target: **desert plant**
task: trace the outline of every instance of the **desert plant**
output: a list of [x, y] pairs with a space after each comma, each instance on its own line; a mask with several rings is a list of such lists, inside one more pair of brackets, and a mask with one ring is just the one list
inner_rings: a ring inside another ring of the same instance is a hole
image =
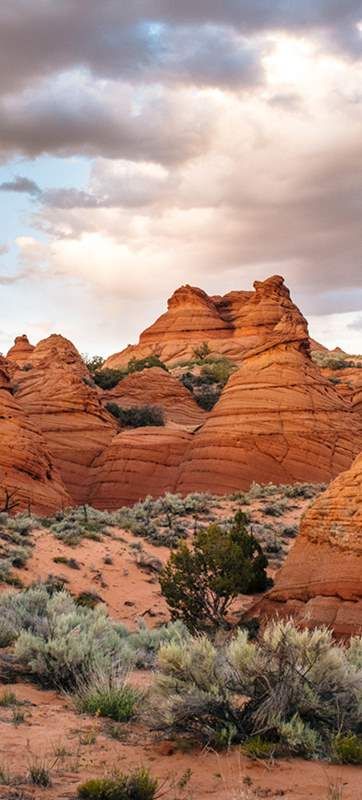
[[92, 374], [93, 379], [96, 385], [105, 390], [112, 389], [126, 376], [127, 372], [125, 369], [102, 368], [95, 370]]
[[141, 768], [129, 774], [120, 772], [112, 778], [104, 778], [92, 779], [79, 786], [77, 791], [79, 800], [154, 800], [158, 785], [158, 781], [150, 775], [149, 771], [145, 768]]
[[149, 405], [133, 406], [125, 408], [120, 406], [117, 403], [111, 402], [106, 404], [107, 409], [117, 420], [122, 427], [132, 427], [157, 426], [161, 426], [165, 425], [165, 418], [162, 408], [154, 405]]
[[128, 363], [127, 372], [131, 374], [135, 372], [142, 371], [145, 369], [156, 367], [162, 368], [165, 371], [169, 371], [165, 363], [161, 361], [160, 357], [155, 354], [151, 355], [141, 359], [132, 358]]
[[270, 741], [259, 735], [251, 737], [244, 742], [242, 748], [242, 752], [249, 757], [254, 759], [263, 760], [271, 759], [277, 754], [280, 747], [279, 742]]
[[[361, 718], [362, 669], [355, 665], [362, 642], [354, 641], [352, 647], [334, 643], [329, 629], [300, 630], [290, 621], [275, 621], [266, 626], [256, 641], [250, 641], [245, 630], [240, 630], [226, 647], [218, 647], [205, 636], [191, 637], [180, 645], [176, 642], [161, 647], [158, 658], [159, 671], [150, 695], [151, 724], [170, 733], [186, 733], [207, 742], [217, 743], [221, 733], [227, 729], [235, 741], [245, 741], [251, 737], [259, 736], [268, 741], [278, 742], [282, 752], [318, 758], [321, 754], [329, 755], [334, 736], [359, 735]], [[357, 740], [348, 740], [346, 747], [358, 753]]]
[[127, 722], [134, 716], [136, 707], [140, 697], [140, 692], [128, 684], [123, 674], [116, 670], [94, 672], [87, 680], [78, 686], [74, 698], [75, 705], [78, 711], [95, 716], [108, 717], [116, 722]]
[[235, 515], [232, 527], [225, 529], [214, 523], [206, 529], [199, 531], [194, 538], [192, 549], [184, 543], [173, 553], [160, 575], [161, 590], [167, 601], [173, 619], [181, 618], [191, 630], [201, 630], [220, 625], [227, 626], [227, 615], [233, 601], [238, 595], [261, 591], [266, 588], [267, 582], [266, 570], [267, 560], [256, 538], [248, 533], [245, 524], [245, 517], [241, 511]]
[[362, 738], [356, 734], [351, 732], [344, 734], [338, 733], [332, 740], [331, 749], [332, 759], [338, 763], [362, 765]]

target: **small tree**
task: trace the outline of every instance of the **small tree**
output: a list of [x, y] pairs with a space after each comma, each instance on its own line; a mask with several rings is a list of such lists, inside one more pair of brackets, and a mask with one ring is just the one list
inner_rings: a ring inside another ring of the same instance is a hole
[[231, 529], [226, 530], [217, 524], [212, 524], [208, 528], [197, 533], [191, 550], [183, 541], [171, 556], [160, 576], [161, 589], [171, 611], [172, 619], [181, 618], [191, 631], [204, 630], [218, 626], [227, 626], [227, 616], [232, 602], [240, 594], [247, 594], [264, 590], [267, 585], [266, 567], [268, 562], [258, 542], [246, 529], [246, 516], [239, 511], [235, 516]]
[[200, 361], [204, 361], [209, 355], [210, 357], [211, 352], [210, 348], [207, 342], [203, 342], [203, 343], [193, 349], [193, 353], [195, 358]]
[[91, 374], [93, 374], [102, 368], [103, 364], [104, 364], [105, 360], [102, 356], [97, 355], [89, 356], [87, 353], [82, 356], [84, 362], [88, 369]]

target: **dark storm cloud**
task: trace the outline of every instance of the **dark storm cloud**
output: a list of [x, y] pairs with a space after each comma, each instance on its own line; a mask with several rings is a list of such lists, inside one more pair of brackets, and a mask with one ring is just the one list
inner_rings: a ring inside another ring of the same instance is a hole
[[250, 37], [273, 30], [301, 33], [314, 31], [335, 47], [341, 47], [352, 56], [361, 55], [361, 37], [356, 25], [362, 16], [360, 0], [243, 0], [181, 0], [141, 0], [131, 3], [122, 3], [116, 0], [32, 0], [15, 0], [11, 3], [3, 2], [0, 8], [0, 80], [4, 93], [28, 85], [34, 80], [50, 73], [85, 66], [98, 76], [117, 78], [176, 80], [187, 80], [209, 84], [250, 85], [261, 78], [255, 47], [239, 37], [245, 35]]
[[97, 93], [91, 86], [79, 86], [70, 84], [60, 87], [57, 92], [46, 86], [38, 93], [27, 93], [0, 101], [0, 155], [8, 156], [19, 151], [29, 156], [53, 153], [60, 155], [84, 154], [90, 156], [102, 155], [109, 158], [122, 158], [138, 160], [150, 160], [167, 163], [178, 163], [194, 156], [206, 148], [214, 126], [215, 116], [211, 105], [191, 99], [187, 107], [183, 107], [178, 96], [168, 95], [143, 97], [141, 108], [134, 110], [134, 93], [124, 94], [115, 86]]
[[17, 175], [11, 181], [7, 181], [0, 184], [0, 191], [14, 192], [28, 194], [33, 196], [41, 194], [40, 187], [34, 181], [27, 178], [23, 176]]

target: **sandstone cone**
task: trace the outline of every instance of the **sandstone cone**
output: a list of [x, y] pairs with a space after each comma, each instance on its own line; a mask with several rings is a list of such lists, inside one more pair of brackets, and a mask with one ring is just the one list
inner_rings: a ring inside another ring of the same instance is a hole
[[190, 393], [179, 380], [161, 368], [155, 367], [132, 373], [117, 384], [116, 388], [104, 392], [102, 403], [114, 402], [125, 408], [147, 404], [159, 406], [164, 412], [166, 424], [170, 426], [174, 425], [192, 430], [203, 422], [206, 417], [205, 413], [197, 404]]
[[71, 504], [71, 499], [64, 486], [41, 434], [24, 412], [14, 396], [7, 369], [5, 359], [0, 357], [0, 508], [4, 505], [5, 491], [14, 492], [15, 512], [28, 508], [32, 513], [47, 514]]
[[29, 341], [27, 336], [25, 334], [16, 337], [14, 343], [13, 347], [8, 351], [6, 358], [11, 361], [15, 362], [20, 366], [29, 363], [34, 347]]
[[86, 382], [91, 383], [88, 371], [75, 347], [66, 339], [57, 335], [52, 335], [38, 344], [33, 351], [31, 358], [31, 370], [17, 372], [16, 379], [18, 386], [17, 399], [33, 423], [42, 433], [67, 489], [72, 496], [74, 504], [86, 503], [92, 463], [97, 455], [107, 446], [117, 429], [117, 425], [111, 416], [102, 406], [97, 390]]
[[362, 429], [360, 416], [353, 412], [351, 404], [338, 395], [332, 385], [322, 376], [305, 351], [303, 341], [299, 349], [293, 344], [282, 344], [247, 358], [239, 369], [230, 379], [219, 400], [203, 426], [195, 435], [182, 468], [177, 487], [180, 492], [209, 490], [220, 494], [248, 488], [252, 481], [260, 482], [287, 483], [298, 481], [327, 482], [348, 466], [362, 447]]
[[243, 356], [257, 347], [271, 346], [274, 341], [289, 341], [306, 336], [307, 323], [291, 299], [282, 277], [274, 276], [264, 281], [254, 283], [254, 292], [231, 292], [224, 296], [210, 297], [200, 289], [188, 286], [180, 287], [168, 301], [168, 311], [164, 314], [140, 336], [139, 345], [129, 346], [122, 352], [109, 357], [104, 365], [107, 367], [125, 366], [132, 357], [141, 358], [155, 353], [166, 363], [173, 363], [194, 357], [194, 348], [206, 341], [212, 353], [229, 357], [237, 363], [241, 363]]
[[313, 504], [305, 514], [298, 537], [283, 567], [277, 574], [275, 586], [250, 612], [261, 616], [280, 615], [292, 615], [310, 626], [325, 624], [332, 627], [336, 635], [343, 636], [362, 633], [362, 453], [347, 471], [341, 474]]

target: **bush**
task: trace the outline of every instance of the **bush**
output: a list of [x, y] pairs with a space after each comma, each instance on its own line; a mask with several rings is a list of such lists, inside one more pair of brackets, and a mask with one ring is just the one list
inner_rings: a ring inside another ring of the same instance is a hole
[[93, 375], [99, 371], [102, 367], [104, 363], [105, 359], [101, 356], [95, 355], [90, 357], [87, 353], [82, 356], [82, 359], [91, 374]]
[[128, 427], [161, 426], [165, 425], [165, 420], [163, 411], [160, 407], [153, 405], [133, 406], [126, 408], [121, 407], [116, 403], [111, 402], [106, 404], [107, 409], [117, 420], [122, 427]]
[[81, 712], [96, 716], [108, 717], [117, 722], [127, 722], [134, 716], [137, 703], [140, 698], [140, 693], [135, 689], [127, 684], [123, 676], [116, 671], [111, 672], [96, 672], [84, 683], [78, 687], [74, 699], [77, 710]]
[[280, 748], [280, 746], [278, 742], [269, 741], [263, 738], [259, 735], [250, 737], [243, 745], [242, 750], [243, 753], [251, 758], [258, 759], [270, 759], [274, 757]]
[[97, 670], [112, 672], [115, 664], [125, 669], [134, 666], [151, 667], [159, 648], [164, 642], [181, 641], [187, 638], [187, 632], [180, 623], [169, 624], [150, 631], [145, 625], [131, 633], [123, 626], [112, 621], [102, 608], [79, 607], [67, 591], [56, 591], [51, 595], [45, 586], [36, 586], [18, 593], [0, 594], [0, 611], [1, 627], [5, 626], [4, 637], [6, 644], [15, 643], [15, 654], [43, 685], [72, 689], [89, 678]]
[[154, 800], [158, 784], [158, 780], [152, 778], [148, 770], [144, 768], [142, 768], [130, 774], [120, 773], [113, 778], [93, 779], [86, 782], [78, 787], [78, 797], [81, 800]]
[[226, 530], [217, 524], [210, 525], [207, 529], [199, 531], [195, 536], [192, 550], [183, 542], [176, 552], [172, 554], [160, 577], [161, 590], [167, 601], [173, 619], [181, 618], [191, 630], [204, 630], [214, 626], [227, 624], [227, 614], [234, 599], [240, 594], [246, 594], [264, 590], [268, 584], [266, 572], [267, 560], [256, 538], [248, 533], [245, 526], [245, 515], [241, 512], [237, 512], [230, 530]]
[[162, 368], [163, 370], [168, 371], [168, 369], [164, 362], [161, 361], [158, 355], [151, 355], [142, 359], [132, 358], [128, 363], [127, 372], [131, 374], [135, 372], [142, 371], [145, 369], [156, 367]]
[[356, 637], [349, 646], [334, 643], [329, 629], [299, 630], [289, 621], [284, 622], [276, 621], [268, 624], [257, 641], [251, 643], [245, 631], [240, 630], [227, 646], [217, 647], [206, 636], [190, 638], [181, 645], [174, 642], [161, 648], [158, 657], [159, 674], [151, 691], [151, 725], [170, 734], [187, 733], [205, 742], [217, 743], [221, 731], [229, 729], [235, 741], [245, 741], [260, 734], [264, 740], [279, 742], [282, 751], [314, 757], [329, 755], [336, 735], [358, 734], [361, 721], [361, 708], [362, 670], [360, 664], [362, 649], [362, 637]]
[[104, 368], [104, 369], [97, 370], [93, 373], [93, 377], [95, 384], [104, 390], [113, 389], [127, 374], [126, 370], [122, 369]]
[[353, 733], [349, 733], [347, 734], [337, 734], [332, 741], [332, 759], [338, 763], [362, 765], [362, 741], [361, 737]]

